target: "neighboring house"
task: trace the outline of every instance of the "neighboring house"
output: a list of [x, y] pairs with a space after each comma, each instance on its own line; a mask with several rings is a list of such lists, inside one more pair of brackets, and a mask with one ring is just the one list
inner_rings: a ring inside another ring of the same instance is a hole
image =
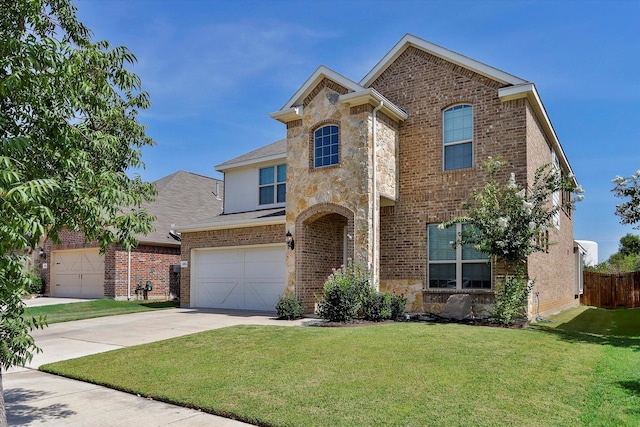
[[[175, 298], [179, 297], [180, 263], [180, 238], [174, 228], [178, 223], [203, 221], [216, 216], [222, 211], [222, 181], [184, 171], [179, 171], [155, 181], [157, 192], [154, 202], [142, 204], [150, 214], [157, 218], [154, 222], [155, 232], [137, 236], [139, 243], [130, 253], [117, 244], [111, 245], [104, 255], [100, 255], [98, 242], [85, 242], [83, 233], [66, 231], [60, 234], [61, 243], [54, 245], [48, 239], [43, 247], [44, 256], [39, 261], [41, 274], [45, 280], [45, 292], [51, 296], [62, 297], [129, 299], [143, 298], [156, 299]], [[153, 287], [152, 291], [135, 291], [138, 286], [146, 287], [147, 283]]]
[[[182, 259], [191, 265], [181, 273], [181, 304], [188, 307], [212, 307], [272, 310], [279, 294], [294, 294], [310, 313], [328, 275], [350, 258], [370, 265], [380, 290], [406, 295], [410, 312], [440, 311], [450, 294], [469, 293], [477, 313], [493, 302], [496, 279], [504, 273], [485, 256], [467, 248], [451, 248], [459, 229], [438, 230], [437, 224], [463, 214], [461, 204], [488, 179], [482, 166], [489, 156], [502, 156], [509, 162], [502, 172], [505, 181], [513, 171], [520, 186], [531, 186], [537, 167], [551, 163], [571, 177], [571, 169], [534, 84], [408, 34], [358, 83], [321, 65], [273, 117], [286, 125], [287, 138], [217, 166], [224, 173], [225, 191], [224, 213], [213, 221], [192, 225], [182, 223]], [[530, 255], [527, 268], [530, 276], [536, 280], [529, 306], [529, 316], [553, 312], [578, 304], [578, 284], [574, 251], [572, 211], [564, 211], [554, 218], [554, 225], [543, 238], [552, 243], [546, 252]], [[551, 204], [571, 194], [557, 194]], [[284, 240], [294, 241], [289, 250]]]

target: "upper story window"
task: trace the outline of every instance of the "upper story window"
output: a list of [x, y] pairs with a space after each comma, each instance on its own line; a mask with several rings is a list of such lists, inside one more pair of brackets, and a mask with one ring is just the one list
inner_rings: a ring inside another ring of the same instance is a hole
[[435, 225], [428, 225], [428, 288], [463, 289], [491, 289], [491, 267], [488, 255], [476, 250], [470, 245], [456, 245], [459, 236], [466, 227], [471, 227], [471, 225], [456, 224], [447, 228], [442, 229]]
[[339, 163], [339, 127], [336, 125], [327, 125], [317, 129], [314, 133], [314, 166], [315, 168], [326, 166], [335, 165]]
[[472, 105], [463, 104], [451, 107], [443, 112], [443, 120], [444, 170], [452, 170], [466, 168], [472, 167], [473, 118]]
[[265, 205], [286, 202], [286, 167], [285, 163], [280, 165], [267, 167], [259, 169], [259, 205]]

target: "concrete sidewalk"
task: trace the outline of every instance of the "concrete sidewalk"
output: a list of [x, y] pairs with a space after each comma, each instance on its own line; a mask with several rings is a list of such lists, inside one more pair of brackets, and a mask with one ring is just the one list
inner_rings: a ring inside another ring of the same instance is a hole
[[32, 335], [43, 352], [34, 356], [33, 361], [23, 368], [13, 368], [3, 374], [4, 397], [7, 404], [8, 423], [12, 426], [130, 426], [248, 426], [243, 423], [185, 408], [151, 400], [87, 383], [68, 379], [40, 372], [36, 370], [41, 365], [121, 348], [234, 325], [248, 324], [288, 326], [300, 326], [303, 320], [289, 321], [276, 320], [269, 313], [213, 310], [169, 309], [148, 312], [53, 324], [43, 330], [33, 331]]

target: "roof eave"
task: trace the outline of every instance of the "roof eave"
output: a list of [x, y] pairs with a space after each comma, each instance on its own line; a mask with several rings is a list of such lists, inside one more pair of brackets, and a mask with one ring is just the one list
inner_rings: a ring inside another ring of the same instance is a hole
[[467, 69], [471, 70], [479, 74], [506, 85], [517, 85], [527, 82], [522, 79], [488, 65], [419, 38], [410, 34], [406, 34], [376, 65], [359, 83], [362, 87], [369, 87], [407, 48], [411, 46], [429, 53]]
[[382, 105], [381, 111], [395, 121], [403, 121], [408, 118], [408, 114], [400, 108], [387, 99], [374, 89], [371, 88], [342, 95], [339, 97], [340, 101], [345, 103], [348, 105], [353, 107], [366, 104], [370, 104], [376, 106]]
[[251, 159], [238, 162], [229, 162], [223, 163], [214, 167], [216, 171], [220, 172], [224, 172], [231, 169], [264, 163], [272, 162], [278, 160], [286, 160], [286, 152], [282, 152], [284, 153], [280, 153], [268, 156]]
[[182, 233], [206, 231], [243, 228], [285, 224], [285, 216], [276, 216], [278, 217], [258, 218], [224, 221], [219, 221], [211, 223], [206, 223], [180, 226], [176, 227], [176, 231]]
[[504, 102], [511, 100], [526, 98], [529, 102], [541, 125], [545, 134], [552, 144], [561, 162], [568, 171], [573, 180], [574, 185], [578, 184], [574, 173], [561, 145], [558, 137], [553, 127], [538, 93], [534, 83], [526, 83], [516, 86], [512, 86], [499, 89], [498, 94], [501, 101]]
[[346, 88], [351, 91], [358, 91], [364, 89], [355, 82], [328, 68], [321, 65], [314, 72], [305, 82], [285, 104], [281, 110], [270, 114], [271, 117], [284, 123], [296, 119], [301, 118], [303, 112], [301, 107], [304, 99], [313, 88], [315, 88], [325, 77]]

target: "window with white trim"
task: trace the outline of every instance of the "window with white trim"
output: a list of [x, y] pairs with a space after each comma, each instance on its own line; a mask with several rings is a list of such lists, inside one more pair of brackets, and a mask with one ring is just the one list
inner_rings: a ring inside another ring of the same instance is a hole
[[456, 244], [464, 230], [472, 225], [458, 224], [442, 229], [437, 225], [428, 225], [428, 288], [433, 289], [491, 289], [491, 264], [488, 254], [477, 251], [470, 245], [460, 245]]
[[259, 169], [259, 205], [267, 205], [287, 202], [286, 201], [286, 167], [285, 163], [280, 165], [267, 167]]
[[473, 153], [473, 109], [471, 105], [465, 104], [461, 104], [446, 109], [443, 113], [443, 168], [445, 171], [472, 167]]
[[314, 167], [317, 168], [325, 166], [335, 165], [339, 163], [339, 127], [336, 125], [327, 125], [317, 129], [314, 133]]

